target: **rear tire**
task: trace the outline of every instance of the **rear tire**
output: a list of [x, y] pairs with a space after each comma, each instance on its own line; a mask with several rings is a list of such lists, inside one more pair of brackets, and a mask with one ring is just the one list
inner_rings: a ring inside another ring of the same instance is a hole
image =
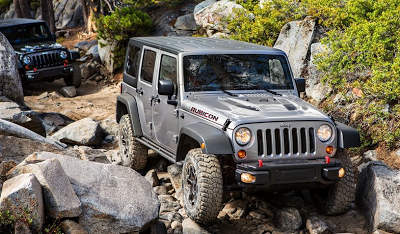
[[355, 198], [356, 184], [356, 180], [355, 176], [356, 170], [351, 161], [348, 155], [344, 149], [338, 149], [335, 158], [339, 159], [343, 168], [344, 168], [346, 173], [344, 177], [330, 187], [322, 189], [316, 189], [310, 190], [310, 194], [317, 209], [321, 211], [323, 214], [330, 215], [339, 215], [347, 212], [350, 208]]
[[134, 136], [131, 124], [131, 121], [128, 114], [126, 114], [121, 117], [119, 125], [119, 148], [122, 165], [125, 166], [130, 167], [135, 170], [141, 170], [146, 166], [148, 154], [148, 148], [137, 141], [135, 136]]
[[74, 86], [75, 88], [79, 88], [81, 84], [82, 80], [81, 74], [81, 70], [79, 64], [80, 63], [73, 61], [75, 62], [72, 62], [73, 73], [67, 77], [64, 77], [64, 81], [67, 86]]
[[190, 218], [196, 222], [203, 223], [209, 223], [215, 221], [222, 205], [223, 183], [221, 168], [218, 159], [215, 155], [207, 154], [202, 153], [201, 149], [197, 148], [189, 151], [186, 157], [182, 171], [182, 186], [184, 207], [187, 214]]

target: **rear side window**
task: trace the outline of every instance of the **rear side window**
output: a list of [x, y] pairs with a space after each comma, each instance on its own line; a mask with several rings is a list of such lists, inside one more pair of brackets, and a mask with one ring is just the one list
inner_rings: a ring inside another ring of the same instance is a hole
[[128, 60], [126, 66], [126, 73], [134, 77], [135, 78], [137, 78], [138, 74], [140, 58], [140, 48], [133, 45], [129, 45], [128, 51]]
[[142, 66], [141, 75], [141, 79], [147, 82], [152, 83], [153, 79], [154, 70], [156, 57], [156, 52], [148, 50], [145, 50], [144, 53]]

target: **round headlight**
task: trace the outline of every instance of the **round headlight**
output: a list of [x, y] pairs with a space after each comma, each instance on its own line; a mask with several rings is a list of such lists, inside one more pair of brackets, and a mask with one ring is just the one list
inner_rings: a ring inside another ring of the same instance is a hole
[[66, 59], [68, 56], [67, 52], [65, 51], [61, 51], [60, 54], [61, 59]]
[[329, 125], [323, 124], [325, 125], [322, 125], [318, 128], [317, 135], [319, 139], [320, 140], [324, 142], [330, 140], [330, 139], [332, 136], [332, 129]]
[[23, 59], [23, 63], [26, 65], [30, 64], [31, 60], [31, 59], [29, 56], [25, 56]]
[[239, 128], [235, 133], [235, 138], [236, 142], [240, 145], [243, 146], [249, 143], [252, 137], [251, 132], [248, 128], [242, 127], [243, 128]]

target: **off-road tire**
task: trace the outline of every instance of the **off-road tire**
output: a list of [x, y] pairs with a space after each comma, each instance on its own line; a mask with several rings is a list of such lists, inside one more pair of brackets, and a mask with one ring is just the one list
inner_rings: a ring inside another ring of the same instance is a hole
[[338, 149], [335, 158], [339, 159], [343, 168], [344, 166], [345, 172], [345, 176], [338, 181], [338, 182], [327, 188], [321, 189], [314, 189], [310, 190], [310, 194], [317, 209], [321, 211], [323, 214], [330, 215], [339, 215], [347, 212], [350, 208], [355, 198], [356, 184], [356, 170], [351, 161], [348, 155], [344, 149]]
[[79, 88], [81, 84], [82, 80], [81, 71], [79, 64], [80, 63], [73, 61], [75, 62], [72, 62], [73, 73], [70, 75], [66, 77], [64, 77], [64, 81], [67, 86], [74, 86], [75, 88]]
[[202, 153], [201, 149], [197, 148], [191, 150], [187, 153], [182, 171], [182, 186], [184, 207], [187, 215], [196, 222], [203, 223], [209, 223], [215, 221], [216, 218], [222, 206], [223, 184], [221, 169], [218, 159], [215, 155], [207, 154]]
[[131, 122], [128, 114], [126, 114], [121, 117], [119, 125], [119, 148], [121, 160], [122, 165], [133, 168], [135, 170], [141, 170], [146, 166], [148, 154], [148, 148], [137, 141], [133, 133]]

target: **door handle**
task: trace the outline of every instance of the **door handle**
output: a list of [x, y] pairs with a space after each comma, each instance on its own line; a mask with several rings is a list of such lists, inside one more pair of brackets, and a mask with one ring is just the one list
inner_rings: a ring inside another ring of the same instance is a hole
[[140, 96], [143, 95], [144, 92], [143, 92], [142, 88], [138, 88], [140, 89], [136, 89], [136, 93], [140, 95]]
[[160, 99], [158, 95], [157, 96], [153, 96], [149, 98], [149, 104], [152, 105], [154, 104], [152, 103], [156, 104], [160, 103]]

